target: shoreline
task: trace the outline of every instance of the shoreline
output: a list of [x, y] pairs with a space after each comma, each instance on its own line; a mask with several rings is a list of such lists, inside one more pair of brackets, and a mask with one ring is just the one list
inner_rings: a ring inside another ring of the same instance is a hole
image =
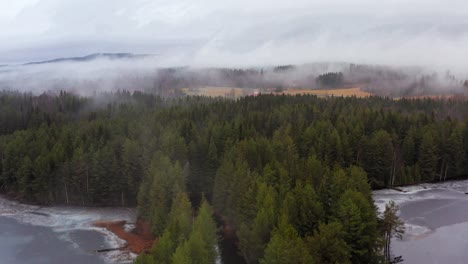
[[[13, 219], [21, 225], [39, 227], [45, 227], [56, 233], [58, 238], [62, 240], [66, 243], [72, 243], [75, 248], [83, 250], [87, 254], [101, 256], [108, 263], [132, 263], [136, 255], [134, 252], [146, 251], [152, 245], [142, 246], [143, 249], [139, 249], [134, 246], [131, 247], [127, 246], [127, 240], [132, 240], [129, 236], [123, 233], [123, 231], [130, 233], [130, 229], [136, 226], [137, 218], [136, 210], [132, 208], [122, 207], [94, 207], [37, 205], [25, 203], [6, 195], [0, 195], [0, 217]], [[102, 235], [104, 245], [92, 244], [90, 247], [86, 240], [78, 241], [71, 239], [69, 235], [77, 231], [88, 231]], [[120, 222], [120, 224], [112, 225], [111, 224], [99, 226], [93, 224], [100, 221], [109, 223]], [[114, 250], [106, 251], [101, 250], [108, 248], [114, 248]], [[142, 233], [135, 232], [134, 236]], [[144, 239], [149, 240], [144, 235]], [[138, 242], [143, 239], [137, 239]], [[121, 251], [115, 248], [121, 248]], [[127, 223], [135, 223], [132, 225]]]
[[431, 181], [423, 181], [418, 183], [404, 184], [397, 185], [391, 186], [385, 186], [374, 188], [372, 188], [372, 191], [377, 191], [381, 190], [392, 189], [401, 192], [406, 192], [400, 188], [402, 188], [416, 186], [424, 184], [436, 184], [450, 182], [458, 182], [468, 180], [468, 175], [463, 175], [456, 177], [452, 177], [448, 179], [440, 181], [440, 180], [435, 179]]
[[114, 248], [106, 249], [100, 252], [110, 251], [117, 250], [121, 251], [128, 252], [139, 255], [143, 253], [149, 253], [154, 244], [157, 240], [152, 234], [148, 223], [142, 219], [138, 219], [135, 225], [135, 227], [128, 231], [126, 227], [129, 223], [125, 220], [113, 221], [96, 221], [91, 224], [94, 226], [100, 228], [104, 228], [126, 242], [124, 246], [118, 248]]

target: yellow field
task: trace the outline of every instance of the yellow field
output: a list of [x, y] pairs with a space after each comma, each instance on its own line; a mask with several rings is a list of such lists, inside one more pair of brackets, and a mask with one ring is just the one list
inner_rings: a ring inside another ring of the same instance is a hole
[[[331, 89], [288, 89], [281, 92], [270, 92], [270, 94], [280, 95], [284, 94], [289, 95], [308, 94], [320, 96], [321, 97], [336, 96], [351, 97], [349, 96], [364, 97], [368, 97], [374, 95], [371, 93], [363, 91], [360, 87], [355, 87], [353, 88]], [[257, 89], [250, 89], [234, 87], [203, 87], [199, 88], [185, 88], [181, 90], [188, 95], [195, 95], [213, 97], [240, 97], [254, 94], [254, 93], [260, 91]]]
[[246, 89], [234, 87], [202, 87], [200, 88], [183, 88], [182, 90], [185, 94], [190, 95], [196, 95], [212, 97], [239, 97], [247, 95], [251, 92], [251, 89]]
[[366, 92], [361, 89], [362, 88], [356, 87], [354, 88], [330, 89], [320, 89], [304, 90], [305, 89], [299, 90], [285, 90], [284, 92], [280, 93], [274, 93], [277, 94], [295, 95], [300, 94], [308, 94], [320, 96], [339, 96], [348, 97], [352, 96], [361, 97], [368, 97], [373, 95], [372, 93]]

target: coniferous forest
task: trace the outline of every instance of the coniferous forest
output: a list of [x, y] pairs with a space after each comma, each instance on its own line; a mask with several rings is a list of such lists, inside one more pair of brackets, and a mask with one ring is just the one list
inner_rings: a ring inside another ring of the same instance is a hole
[[387, 263], [385, 242], [391, 232], [385, 218], [378, 215], [372, 199], [372, 189], [459, 178], [468, 176], [468, 101], [459, 99], [394, 99], [377, 97], [361, 98], [262, 95], [231, 99], [199, 97], [165, 98], [139, 92], [119, 92], [88, 98], [62, 92], [58, 95], [34, 95], [2, 91], [0, 98], [0, 192], [22, 201], [41, 204], [62, 204], [92, 206], [137, 206], [139, 215], [150, 223], [152, 232], [159, 238], [150, 254], [139, 256], [137, 263], [214, 263], [218, 254], [216, 246], [218, 239], [215, 214], [234, 230], [240, 255], [248, 263]]

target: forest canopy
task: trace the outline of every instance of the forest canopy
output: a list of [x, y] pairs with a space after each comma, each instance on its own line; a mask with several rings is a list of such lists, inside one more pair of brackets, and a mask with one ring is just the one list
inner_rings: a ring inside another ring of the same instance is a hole
[[[34, 95], [6, 92], [0, 94], [0, 191], [30, 203], [53, 204], [138, 206], [139, 215], [151, 223], [152, 232], [161, 238], [150, 254], [140, 257], [141, 263], [184, 263], [189, 258], [195, 263], [213, 263], [217, 253], [213, 249], [217, 238], [213, 215], [219, 216], [236, 231], [240, 255], [249, 263], [377, 263], [383, 260], [383, 237], [388, 237], [373, 203], [371, 189], [385, 187], [451, 179], [468, 176], [468, 102], [462, 100], [394, 99], [374, 97], [364, 99], [335, 97], [323, 99], [312, 96], [286, 96], [262, 95], [234, 100], [219, 98], [191, 97], [168, 99], [149, 94], [122, 91], [109, 95], [106, 100], [79, 97], [63, 92], [58, 95]], [[193, 211], [198, 217], [192, 221]]]

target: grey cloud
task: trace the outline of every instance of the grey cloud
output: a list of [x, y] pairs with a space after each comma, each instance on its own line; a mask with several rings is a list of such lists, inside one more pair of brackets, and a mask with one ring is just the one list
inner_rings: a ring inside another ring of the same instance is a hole
[[[340, 61], [400, 65], [419, 65], [440, 68], [452, 68], [462, 72], [468, 70], [463, 54], [468, 54], [468, 2], [460, 0], [386, 0], [382, 1], [366, 0], [306, 0], [284, 1], [262, 0], [251, 1], [183, 0], [105, 0], [101, 1], [85, 0], [31, 0], [15, 17], [0, 17], [0, 21], [8, 21], [0, 25], [0, 62], [22, 62], [68, 56], [78, 56], [98, 52], [124, 52], [164, 54], [167, 61], [175, 65], [218, 66], [242, 66], [276, 64], [303, 63], [318, 61]], [[8, 8], [8, 3], [2, 3], [0, 8]]]

